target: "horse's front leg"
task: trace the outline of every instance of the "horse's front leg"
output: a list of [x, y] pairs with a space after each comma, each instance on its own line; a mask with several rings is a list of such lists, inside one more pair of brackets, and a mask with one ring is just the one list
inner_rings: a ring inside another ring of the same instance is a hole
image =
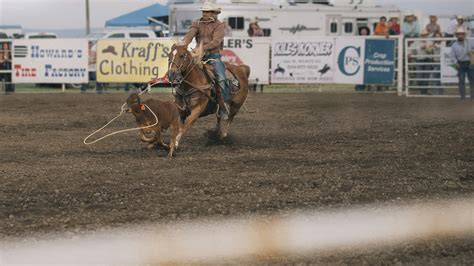
[[216, 136], [220, 137], [222, 132], [222, 120], [218, 114], [217, 117], [216, 125], [213, 131], [211, 132]]
[[190, 114], [186, 119], [180, 128], [179, 131], [178, 135], [176, 136], [175, 149], [178, 149], [178, 146], [181, 139], [186, 132], [191, 128], [193, 124], [199, 117], [199, 116], [202, 112], [206, 105], [204, 105], [204, 107], [200, 106], [197, 106], [196, 108], [192, 110]]

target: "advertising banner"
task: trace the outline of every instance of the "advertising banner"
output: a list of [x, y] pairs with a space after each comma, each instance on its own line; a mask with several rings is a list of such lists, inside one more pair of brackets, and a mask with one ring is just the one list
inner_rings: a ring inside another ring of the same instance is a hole
[[13, 44], [12, 75], [12, 83], [87, 83], [89, 79], [88, 70], [88, 43], [86, 39], [14, 39]]
[[395, 64], [395, 40], [390, 40], [368, 39], [367, 38], [365, 46], [364, 71], [364, 84], [372, 84], [389, 85], [393, 84], [394, 80]]
[[168, 39], [149, 39], [151, 40], [141, 39], [134, 40], [126, 39], [104, 39], [98, 41], [96, 50], [97, 56], [96, 68], [97, 74], [97, 80], [100, 82], [134, 82], [145, 83], [156, 77], [161, 77], [168, 71], [168, 54], [176, 40]]
[[441, 69], [441, 82], [444, 83], [458, 83], [459, 81], [457, 74], [457, 68], [456, 70], [455, 65], [452, 61], [450, 57], [450, 53], [451, 49], [450, 47], [442, 47], [441, 50], [440, 65], [441, 63], [440, 71]]
[[237, 65], [245, 64], [249, 66], [251, 70], [249, 79], [252, 84], [269, 84], [269, 76], [268, 69], [270, 69], [270, 50], [271, 40], [268, 38], [234, 38], [230, 37], [224, 39], [224, 47], [222, 61]]
[[334, 38], [326, 38], [313, 39], [293, 40], [277, 40], [272, 42], [272, 52], [271, 79], [272, 83], [333, 83], [335, 74], [334, 57], [336, 47]]
[[337, 56], [336, 60], [337, 68], [335, 74], [335, 83], [348, 84], [363, 84], [364, 78], [364, 67], [365, 45], [365, 39], [343, 38], [338, 38], [336, 41], [336, 51]]

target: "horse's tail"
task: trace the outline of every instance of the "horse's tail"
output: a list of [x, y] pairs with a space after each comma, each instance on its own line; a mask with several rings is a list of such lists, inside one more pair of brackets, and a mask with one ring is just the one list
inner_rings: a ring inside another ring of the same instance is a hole
[[243, 65], [245, 64], [239, 66], [239, 68], [241, 68], [246, 75], [247, 79], [249, 78], [250, 74], [250, 67], [247, 65]]

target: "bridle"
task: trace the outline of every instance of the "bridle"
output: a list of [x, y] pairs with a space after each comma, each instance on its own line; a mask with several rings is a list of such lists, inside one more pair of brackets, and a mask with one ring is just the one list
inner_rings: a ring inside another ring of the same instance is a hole
[[[178, 90], [183, 82], [190, 86], [192, 89], [185, 94], [190, 95], [194, 94], [194, 92], [198, 91], [202, 93], [212, 101], [215, 102], [215, 101], [211, 96], [203, 91], [211, 88], [211, 84], [203, 86], [197, 85], [185, 79], [187, 78], [187, 77], [192, 71], [197, 64], [192, 62], [194, 61], [191, 57], [190, 61], [189, 59], [190, 55], [189, 52], [186, 52], [186, 55], [183, 61], [180, 65], [174, 62], [175, 57], [174, 53], [173, 56], [171, 60], [168, 65], [168, 69], [173, 65], [175, 65], [177, 69], [177, 72], [181, 74], [182, 75], [181, 79], [175, 82], [172, 82], [176, 85], [176, 89], [177, 93], [181, 95], [183, 93], [179, 93]], [[186, 60], [189, 60], [189, 61], [184, 69], [182, 69], [186, 62]], [[177, 48], [171, 50], [172, 53], [177, 50], [175, 49]], [[182, 74], [185, 71], [184, 77]]]
[[[191, 72], [192, 70], [196, 65], [197, 64], [193, 64], [193, 61], [191, 57], [190, 61], [188, 58], [190, 53], [186, 53], [185, 57], [180, 65], [179, 65], [173, 61], [175, 61], [175, 57], [174, 53], [173, 56], [171, 60], [168, 65], [168, 69], [173, 65], [175, 65], [177, 69], [177, 72], [181, 74], [182, 76], [183, 71], [183, 70], [186, 71], [185, 75], [183, 76], [182, 77], [182, 80], [178, 81], [178, 85], [182, 83]], [[182, 68], [185, 64], [188, 59], [189, 61], [189, 62], [184, 69], [182, 69]], [[173, 52], [176, 51], [176, 47], [175, 49], [171, 51]], [[191, 65], [191, 69], [190, 67]]]

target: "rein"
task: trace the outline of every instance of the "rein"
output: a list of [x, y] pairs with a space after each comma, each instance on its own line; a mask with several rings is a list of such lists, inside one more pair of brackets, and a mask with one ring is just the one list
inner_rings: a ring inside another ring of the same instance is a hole
[[[181, 97], [185, 97], [189, 96], [193, 94], [197, 91], [203, 94], [210, 100], [213, 102], [217, 102], [211, 96], [204, 92], [207, 90], [211, 88], [211, 84], [205, 85], [197, 85], [191, 82], [186, 79], [195, 67], [196, 67], [197, 63], [193, 63], [193, 59], [189, 60], [189, 64], [185, 67], [184, 71], [186, 71], [186, 72], [182, 79], [178, 84], [178, 88], [176, 90], [177, 94], [181, 96]], [[184, 92], [183, 90], [178, 90], [179, 87], [183, 82], [190, 86], [192, 89], [188, 91]], [[174, 64], [177, 68], [179, 72], [182, 72], [181, 68], [184, 64], [184, 62], [179, 66], [173, 60], [169, 63], [168, 67], [169, 67]], [[180, 109], [182, 108], [181, 106]]]

